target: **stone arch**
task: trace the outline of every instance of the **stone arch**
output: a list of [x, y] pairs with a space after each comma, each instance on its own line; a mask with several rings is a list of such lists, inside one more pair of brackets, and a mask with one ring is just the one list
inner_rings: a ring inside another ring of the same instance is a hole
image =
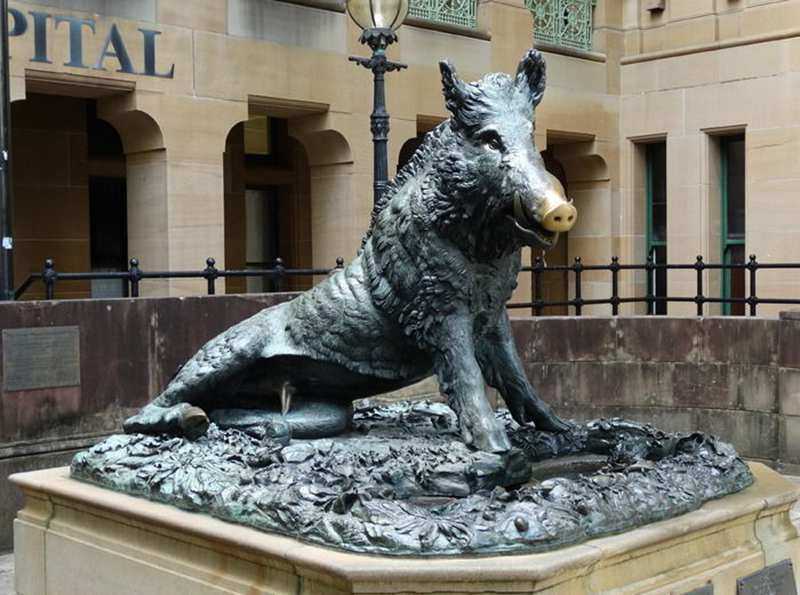
[[165, 145], [163, 132], [156, 120], [147, 113], [141, 110], [133, 110], [121, 112], [115, 112], [98, 108], [98, 114], [99, 118], [114, 127], [121, 138], [126, 155], [148, 151], [163, 149]]
[[302, 144], [306, 151], [311, 166], [342, 164], [349, 164], [353, 162], [353, 158], [350, 144], [344, 135], [336, 129], [326, 129], [305, 133], [295, 133], [291, 135]]
[[[128, 256], [137, 258], [143, 268], [153, 270], [168, 270], [172, 268], [170, 260], [168, 192], [168, 173], [164, 132], [154, 117], [134, 104], [134, 92], [126, 95], [103, 98], [97, 102], [97, 116], [112, 126], [120, 136], [125, 154], [127, 207], [127, 222]], [[169, 294], [169, 282], [165, 280], [153, 280], [141, 286], [141, 295], [155, 296]]]
[[[563, 302], [569, 298], [569, 274], [562, 272], [551, 271], [542, 276], [542, 298], [548, 302]], [[551, 147], [540, 152], [548, 172], [557, 178], [562, 185], [568, 197], [570, 196], [570, 189], [566, 169], [561, 161], [555, 155]], [[546, 254], [545, 261], [549, 266], [562, 266], [570, 264], [569, 245], [569, 232], [562, 234], [557, 244]], [[568, 308], [564, 306], [552, 306], [543, 309], [542, 315], [568, 315]], [[535, 252], [531, 255], [535, 257], [541, 255]]]
[[[400, 147], [398, 154], [396, 171], [399, 171], [411, 158], [415, 152], [424, 141], [426, 134], [432, 130], [447, 118], [423, 115], [417, 115], [415, 122], [411, 122], [413, 128], [413, 132], [409, 131], [406, 133], [405, 140]], [[399, 131], [402, 135], [403, 128]], [[408, 130], [407, 125], [404, 130]]]
[[[235, 124], [229, 130], [225, 140], [224, 165], [224, 209], [226, 262], [229, 269], [266, 268], [274, 266], [274, 260], [280, 257], [287, 268], [310, 268], [312, 264], [312, 252], [309, 159], [305, 146], [288, 134], [288, 119], [274, 118], [261, 114]], [[304, 276], [288, 277], [279, 287], [274, 279], [247, 278], [228, 280], [227, 293], [254, 292], [277, 290], [303, 290], [310, 287], [311, 278]]]
[[399, 171], [412, 157], [424, 140], [424, 133], [408, 139], [404, 142], [400, 149], [398, 158], [397, 171]]
[[333, 268], [338, 256], [348, 260], [355, 255], [368, 222], [371, 210], [372, 190], [371, 161], [368, 169], [357, 170], [354, 165], [354, 157], [351, 143], [342, 131], [347, 129], [349, 123], [332, 121], [331, 113], [290, 121], [290, 134], [304, 147], [307, 154], [309, 167], [312, 252], [313, 268]]
[[[548, 151], [562, 168], [567, 184], [567, 194], [578, 210], [578, 220], [574, 228], [567, 235], [565, 264], [571, 264], [575, 257], [580, 257], [584, 264], [609, 264], [614, 253], [614, 247], [612, 242], [614, 205], [611, 189], [609, 166], [604, 155], [607, 146], [592, 139], [576, 138], [556, 134], [548, 138]], [[602, 271], [585, 271], [582, 276], [582, 296], [586, 299], [611, 297], [611, 282], [609, 273]], [[594, 306], [584, 309], [584, 313], [597, 314], [611, 314], [610, 306]], [[574, 275], [569, 275], [569, 296], [574, 296]]]
[[[12, 199], [16, 208], [15, 225], [15, 273], [20, 276], [40, 270], [45, 258], [55, 257], [57, 269], [65, 272], [116, 271], [127, 269], [128, 263], [126, 186], [127, 178], [125, 153], [118, 128], [97, 116], [99, 101], [93, 96], [70, 87], [23, 86], [17, 88], [16, 100], [12, 104]], [[121, 297], [126, 293], [122, 282], [97, 280], [63, 283], [56, 289], [58, 298]], [[37, 222], [46, 208], [51, 224], [45, 229]], [[38, 297], [36, 288], [25, 297]], [[47, 169], [49, 175], [41, 177], [42, 168]]]

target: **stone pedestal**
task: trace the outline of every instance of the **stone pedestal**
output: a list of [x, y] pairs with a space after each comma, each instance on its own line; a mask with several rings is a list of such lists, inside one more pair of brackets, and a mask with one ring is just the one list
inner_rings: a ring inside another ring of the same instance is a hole
[[757, 482], [742, 492], [706, 504], [697, 511], [622, 534], [543, 554], [506, 556], [417, 558], [356, 555], [310, 545], [71, 480], [66, 468], [19, 474], [10, 478], [25, 493], [25, 507], [15, 520], [16, 586], [19, 595], [106, 595], [248, 593], [292, 594], [527, 593], [685, 593], [712, 583], [715, 593], [736, 593], [736, 580], [782, 560], [791, 559], [796, 573], [800, 566], [800, 541], [788, 513], [800, 494], [798, 488], [762, 464], [751, 464]]

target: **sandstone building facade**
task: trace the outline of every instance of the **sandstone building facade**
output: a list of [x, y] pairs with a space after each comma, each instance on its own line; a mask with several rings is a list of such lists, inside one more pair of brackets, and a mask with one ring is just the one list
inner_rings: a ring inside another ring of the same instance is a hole
[[[17, 286], [51, 256], [61, 271], [121, 270], [134, 255], [147, 270], [200, 270], [211, 255], [219, 268], [241, 269], [269, 264], [279, 255], [288, 267], [333, 267], [337, 256], [353, 257], [368, 222], [372, 199], [371, 74], [347, 61], [348, 56], [367, 54], [339, 0], [136, 0], [41, 0], [36, 3], [11, 1], [11, 40], [15, 271]], [[548, 60], [548, 93], [537, 111], [536, 142], [552, 172], [564, 181], [580, 212], [579, 222], [546, 261], [565, 264], [580, 255], [584, 264], [607, 264], [614, 254], [627, 263], [642, 263], [649, 254], [659, 261], [689, 263], [700, 253], [710, 262], [739, 262], [753, 252], [762, 261], [800, 261], [800, 208], [796, 191], [800, 165], [800, 0], [465, 0], [442, 5], [412, 0], [412, 12], [389, 55], [410, 68], [387, 76], [388, 111], [391, 115], [390, 172], [395, 172], [426, 132], [445, 117], [437, 61], [448, 56], [467, 80], [491, 71], [512, 71], [532, 40]], [[668, 276], [622, 275], [620, 295], [642, 295], [648, 290], [691, 296], [695, 294], [695, 271], [671, 271]], [[800, 288], [798, 273], [761, 271], [758, 296], [795, 296]], [[59, 283], [58, 298], [121, 295], [123, 286], [111, 282]], [[711, 272], [705, 278], [709, 295], [746, 295], [746, 275]], [[204, 292], [204, 281], [172, 280], [143, 283], [142, 295], [184, 295]], [[611, 286], [607, 271], [583, 273], [583, 297], [608, 297]], [[546, 277], [545, 292], [551, 300], [569, 294], [571, 280], [554, 273]], [[227, 292], [269, 290], [268, 280], [228, 280]], [[517, 300], [531, 298], [531, 276], [522, 274]], [[692, 314], [693, 304], [669, 304], [669, 314]], [[303, 288], [310, 280], [293, 279], [291, 288]], [[608, 306], [597, 306], [584, 312], [608, 313]], [[761, 314], [774, 314], [779, 307], [762, 306]], [[36, 285], [25, 297], [42, 296]], [[644, 312], [638, 304], [622, 311]]]

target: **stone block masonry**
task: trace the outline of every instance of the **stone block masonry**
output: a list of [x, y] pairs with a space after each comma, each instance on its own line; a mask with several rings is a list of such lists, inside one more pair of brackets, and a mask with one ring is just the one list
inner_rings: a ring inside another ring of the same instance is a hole
[[[179, 366], [207, 340], [226, 328], [268, 306], [290, 298], [291, 294], [192, 298], [38, 301], [0, 304], [0, 328], [5, 330], [50, 327], [78, 326], [80, 335], [79, 356], [80, 384], [76, 386], [19, 390], [6, 390], [0, 365], [0, 520], [0, 552], [11, 549], [11, 521], [22, 500], [5, 479], [12, 473], [67, 464], [75, 452], [120, 429], [122, 420], [133, 413], [160, 391]], [[0, 346], [0, 361], [3, 361], [3, 346]]]
[[649, 422], [672, 431], [698, 430], [716, 434], [735, 444], [744, 457], [767, 461], [792, 474], [800, 468], [800, 367], [800, 315], [787, 312], [777, 319], [644, 317], [608, 318], [546, 318], [515, 320], [512, 326], [531, 381], [562, 416], [578, 419], [618, 416]]

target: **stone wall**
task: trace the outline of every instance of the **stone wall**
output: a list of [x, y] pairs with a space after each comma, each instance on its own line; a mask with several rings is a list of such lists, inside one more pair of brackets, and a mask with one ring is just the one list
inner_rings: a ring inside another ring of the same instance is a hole
[[[47, 0], [28, 2], [14, 0], [10, 6], [24, 17], [27, 29], [10, 40], [12, 96], [16, 109], [32, 111], [43, 128], [55, 113], [31, 100], [35, 93], [49, 93], [53, 102], [88, 97], [97, 99], [97, 115], [117, 129], [124, 147], [124, 176], [127, 180], [127, 254], [148, 270], [196, 270], [211, 255], [219, 268], [230, 268], [242, 259], [233, 242], [242, 223], [230, 201], [236, 193], [223, 156], [230, 130], [252, 117], [265, 115], [288, 120], [289, 134], [307, 154], [302, 202], [296, 204], [310, 215], [311, 257], [314, 267], [331, 267], [338, 256], [349, 259], [356, 253], [371, 213], [373, 153], [369, 130], [372, 101], [370, 73], [348, 61], [349, 56], [368, 53], [357, 41], [360, 31], [344, 13], [344, 4], [337, 0], [199, 0], [189, 3], [182, 0]], [[548, 99], [537, 109], [537, 148], [551, 147], [564, 166], [579, 209], [591, 209], [566, 242], [572, 255], [582, 254], [586, 263], [607, 262], [611, 255], [610, 223], [611, 179], [618, 179], [619, 58], [623, 50], [621, 10], [601, 0], [595, 12], [597, 54], [582, 58], [548, 51]], [[402, 26], [400, 41], [389, 49], [391, 59], [409, 64], [409, 69], [386, 78], [386, 93], [392, 128], [388, 149], [388, 171], [395, 172], [402, 145], [446, 117], [437, 60], [450, 57], [466, 81], [492, 71], [513, 72], [532, 41], [532, 17], [523, 0], [488, 0], [478, 3], [478, 25], [472, 30], [419, 21]], [[16, 286], [32, 270], [39, 271], [46, 256], [56, 257], [58, 271], [87, 270], [87, 262], [74, 256], [77, 244], [54, 232], [48, 245], [19, 242]], [[203, 294], [203, 280], [174, 279], [142, 284], [143, 296]], [[53, 199], [40, 192], [21, 206], [15, 236], [38, 221], [36, 214], [51, 207]], [[84, 67], [74, 66], [66, 17], [91, 20], [81, 34]], [[98, 62], [110, 32], [115, 31], [123, 41], [134, 71], [120, 71], [122, 64], [110, 54]], [[12, 158], [12, 167], [50, 175], [49, 152], [27, 152], [25, 160]], [[155, 77], [146, 73], [144, 29], [156, 31]], [[40, 15], [39, 37], [46, 33], [47, 58], [37, 57], [33, 12]], [[608, 291], [607, 283], [586, 276], [584, 297]], [[520, 283], [517, 299], [530, 298], [529, 278]], [[75, 298], [81, 295], [60, 284], [57, 298]], [[77, 209], [70, 217], [84, 227], [89, 217]], [[241, 285], [230, 282], [231, 291], [242, 291]]]
[[515, 335], [531, 381], [560, 414], [574, 419], [620, 416], [651, 423], [666, 430], [680, 431], [703, 430], [723, 437], [734, 444], [741, 454], [796, 472], [800, 469], [800, 452], [792, 438], [799, 429], [800, 395], [797, 387], [800, 371], [800, 318], [786, 313], [782, 319], [629, 317], [625, 318], [544, 318], [514, 322]]
[[660, 3], [635, 0], [622, 0], [625, 56], [645, 53], [690, 51], [706, 45], [744, 40], [752, 41], [762, 35], [791, 30], [797, 23], [800, 16], [800, 0], [668, 0], [660, 2], [664, 10], [653, 10]]
[[[667, 142], [667, 260], [672, 263], [691, 263], [699, 253], [709, 262], [721, 262], [721, 164], [720, 139], [731, 134], [745, 135], [745, 255], [756, 254], [760, 262], [796, 262], [799, 256], [793, 197], [800, 175], [800, 167], [791, 148], [800, 144], [800, 121], [793, 102], [800, 52], [796, 26], [800, 12], [800, 0], [750, 1], [724, 0], [668, 0], [662, 12], [647, 10], [647, 2], [626, 1], [623, 22], [626, 49], [620, 61], [621, 98], [619, 147], [621, 200], [618, 213], [620, 224], [615, 252], [623, 262], [643, 262], [645, 254], [645, 145], [654, 140]], [[758, 297], [778, 298], [798, 294], [798, 278], [778, 270], [758, 272]], [[669, 295], [695, 295], [695, 271], [672, 270], [667, 277]], [[628, 276], [622, 281], [621, 295], [645, 295], [645, 276]], [[703, 281], [708, 295], [721, 295], [719, 272], [708, 270]], [[671, 303], [668, 308], [669, 315], [692, 315], [694, 303]], [[781, 306], [763, 303], [759, 308], [760, 316], [777, 316]], [[622, 313], [644, 313], [640, 307], [627, 306]], [[710, 304], [707, 313], [719, 313], [719, 306]]]
[[[649, 422], [668, 430], [700, 430], [712, 432], [734, 443], [742, 454], [796, 474], [800, 468], [800, 313], [786, 313], [779, 319], [718, 318], [606, 317], [517, 319], [512, 322], [520, 353], [531, 381], [562, 416], [579, 419], [618, 415]], [[19, 501], [4, 478], [14, 472], [67, 464], [74, 452], [119, 429], [123, 419], [160, 391], [180, 364], [213, 335], [266, 306], [286, 300], [292, 294], [0, 303], [0, 329], [78, 326], [80, 335], [80, 386], [0, 392], [0, 551], [11, 548], [11, 523]], [[399, 394], [405, 398], [435, 395], [436, 383], [429, 380]]]
[[[179, 366], [206, 341], [228, 327], [269, 305], [285, 300], [290, 294], [206, 297], [202, 298], [37, 301], [0, 304], [0, 329], [71, 326], [78, 326], [80, 335], [80, 386], [7, 391], [0, 381], [0, 552], [12, 546], [11, 523], [21, 501], [5, 479], [11, 473], [68, 464], [74, 452], [95, 443], [103, 436], [119, 430], [123, 419], [143, 405], [163, 387]], [[4, 347], [0, 343], [0, 361]]]

